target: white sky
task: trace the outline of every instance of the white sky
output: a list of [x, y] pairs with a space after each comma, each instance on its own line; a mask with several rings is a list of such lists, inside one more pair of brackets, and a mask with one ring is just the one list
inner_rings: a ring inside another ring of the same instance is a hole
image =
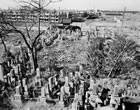
[[[59, 9], [60, 6], [60, 9], [79, 9], [83, 10], [88, 9], [102, 9], [117, 10], [123, 10], [125, 6], [127, 10], [140, 10], [140, 0], [64, 0], [58, 3], [54, 3], [48, 6], [52, 8], [52, 9], [56, 8], [54, 9]], [[9, 7], [14, 7], [18, 5], [13, 1], [15, 0], [0, 0], [0, 8], [5, 9]]]

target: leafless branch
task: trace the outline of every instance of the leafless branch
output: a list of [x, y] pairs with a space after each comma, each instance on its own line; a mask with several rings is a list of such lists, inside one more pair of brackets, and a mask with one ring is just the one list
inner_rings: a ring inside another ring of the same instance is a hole
[[25, 22], [25, 27], [27, 34], [28, 37], [31, 41], [31, 37], [29, 32], [30, 32], [28, 29], [28, 27], [26, 23]]
[[9, 31], [14, 32], [16, 32], [20, 34], [24, 40], [28, 48], [31, 49], [31, 48], [26, 38], [26, 37], [21, 30], [19, 30], [12, 24], [8, 22], [4, 21], [3, 22], [3, 23], [11, 27], [13, 29], [9, 29]]
[[21, 0], [20, 2], [31, 6], [37, 9], [39, 8], [32, 3], [34, 2], [30, 2], [23, 0]]
[[42, 32], [38, 34], [35, 38], [33, 42], [32, 47], [34, 46], [37, 40], [44, 32], [43, 30]]

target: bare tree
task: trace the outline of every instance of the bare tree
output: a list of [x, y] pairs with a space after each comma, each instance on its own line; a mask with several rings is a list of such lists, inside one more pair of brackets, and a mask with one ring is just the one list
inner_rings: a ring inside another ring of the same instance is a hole
[[[0, 22], [0, 27], [7, 27], [5, 28], [4, 28], [3, 32], [13, 33], [17, 34], [16, 33], [21, 36], [24, 42], [24, 43], [30, 51], [33, 63], [33, 69], [35, 73], [36, 71], [37, 66], [38, 68], [38, 63], [37, 58], [38, 54], [38, 50], [40, 42], [39, 39], [39, 38], [46, 32], [41, 30], [41, 23], [40, 16], [41, 18], [41, 13], [43, 13], [43, 9], [51, 3], [56, 2], [58, 1], [53, 1], [51, 0], [47, 2], [45, 1], [47, 0], [26, 0], [28, 1], [21, 0], [20, 3], [25, 5], [28, 6], [32, 7], [31, 8], [30, 10], [25, 10], [25, 12], [23, 12], [23, 17], [27, 20], [29, 20], [25, 18], [27, 17], [28, 19], [27, 14], [28, 16], [27, 12], [30, 13], [32, 11], [38, 12], [38, 19], [37, 21], [33, 20], [28, 22], [28, 21], [23, 23], [22, 26], [22, 27], [17, 26], [12, 22], [7, 21], [6, 16], [3, 16], [3, 17]], [[47, 46], [51, 45], [54, 41], [55, 39], [52, 38], [49, 42], [50, 43], [46, 44]], [[35, 25], [38, 24], [38, 29], [34, 30], [33, 28], [37, 26]], [[51, 37], [55, 37], [58, 35], [56, 34], [57, 35], [53, 36]]]
[[40, 35], [40, 29], [41, 21], [40, 17], [41, 19], [41, 14], [43, 13], [45, 6], [46, 8], [49, 4], [59, 2], [63, 0], [20, 0], [17, 2], [31, 7], [35, 10], [36, 10], [36, 11], [38, 14], [38, 32]]
[[105, 43], [108, 41], [103, 38], [97, 37], [99, 38], [94, 38], [90, 44], [89, 48], [87, 52], [87, 59], [88, 63], [90, 66], [92, 72], [92, 76], [98, 76], [103, 75], [109, 77], [114, 77], [131, 72], [135, 67], [136, 69], [136, 64], [133, 58], [134, 58], [135, 49], [136, 45], [136, 42], [123, 36], [115, 36], [115, 38], [110, 41], [112, 42]]

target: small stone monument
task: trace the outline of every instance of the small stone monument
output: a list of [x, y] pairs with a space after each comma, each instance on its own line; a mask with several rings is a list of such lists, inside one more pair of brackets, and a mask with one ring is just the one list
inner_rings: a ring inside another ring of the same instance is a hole
[[40, 77], [40, 68], [38, 68], [36, 69], [37, 77]]
[[64, 73], [62, 68], [60, 71], [60, 78], [63, 78], [64, 77]]
[[66, 75], [65, 77], [65, 84], [67, 87], [69, 83], [69, 79]]
[[51, 76], [49, 79], [49, 88], [51, 92], [52, 90], [52, 82], [53, 78]]
[[91, 77], [90, 80], [90, 85], [89, 89], [92, 90], [93, 90], [94, 81]]
[[23, 78], [22, 80], [23, 88], [26, 84], [26, 78]]
[[116, 85], [114, 87], [114, 96], [118, 96], [119, 91], [119, 87], [120, 86]]
[[21, 91], [21, 87], [20, 86], [16, 86], [16, 94], [14, 96], [15, 101], [21, 102], [22, 100]]
[[18, 74], [18, 66], [14, 66], [14, 71], [17, 76]]
[[62, 86], [60, 90], [60, 99], [59, 103], [61, 107], [64, 107], [64, 100], [63, 102], [64, 94], [64, 86]]
[[92, 93], [93, 95], [97, 95], [97, 85], [95, 84], [93, 84], [93, 88]]
[[45, 87], [42, 87], [41, 90], [40, 102], [43, 103], [47, 104], [46, 103], [45, 91]]
[[4, 74], [3, 67], [0, 63], [0, 80], [3, 81], [4, 81]]
[[24, 95], [28, 96], [28, 86], [26, 84], [24, 87], [25, 92], [24, 90]]
[[41, 97], [45, 97], [45, 87], [42, 87], [41, 90]]
[[116, 100], [116, 108], [119, 103], [120, 105], [120, 98], [118, 94], [119, 94], [119, 87], [120, 86], [116, 85], [114, 87], [113, 99]]
[[80, 72], [83, 72], [83, 67], [80, 63], [79, 68]]
[[46, 84], [45, 89], [45, 94], [47, 99], [50, 99], [49, 90], [49, 86], [50, 85]]

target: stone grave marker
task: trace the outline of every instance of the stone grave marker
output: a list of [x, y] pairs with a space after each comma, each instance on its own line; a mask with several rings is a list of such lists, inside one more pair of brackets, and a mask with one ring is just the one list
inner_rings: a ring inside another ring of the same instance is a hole
[[18, 64], [18, 73], [21, 74], [21, 64]]
[[51, 76], [49, 79], [49, 87], [50, 91], [52, 91], [53, 85], [52, 86], [53, 81], [53, 78]]
[[11, 84], [11, 77], [12, 77], [10, 73], [7, 74], [8, 84], [12, 85]]
[[40, 77], [40, 68], [38, 68], [36, 69], [37, 75], [37, 77]]
[[21, 90], [21, 86], [16, 86], [16, 94], [14, 95], [15, 101], [21, 102], [22, 101]]
[[119, 87], [120, 86], [116, 85], [114, 87], [114, 96], [118, 96], [119, 91]]
[[46, 103], [45, 91], [45, 87], [42, 87], [41, 90], [40, 102], [43, 103], [47, 104]]
[[118, 101], [117, 102], [116, 106], [118, 106], [119, 103], [120, 105], [120, 98], [118, 94], [119, 92], [119, 86], [117, 85], [114, 86], [114, 91], [113, 96], [114, 100]]
[[61, 107], [64, 107], [64, 100], [63, 102], [64, 94], [65, 94], [64, 91], [64, 86], [62, 86], [60, 90], [60, 99], [59, 103]]
[[49, 99], [50, 99], [49, 90], [49, 86], [50, 85], [46, 84], [45, 89], [46, 98]]
[[26, 84], [26, 78], [23, 78], [22, 80], [23, 88]]
[[62, 68], [60, 71], [60, 78], [63, 78], [64, 77], [64, 73]]
[[24, 87], [25, 92], [24, 90], [24, 95], [28, 96], [28, 86], [26, 84]]
[[70, 96], [70, 87], [68, 85], [64, 85], [64, 89], [65, 93], [69, 94]]
[[80, 72], [83, 72], [83, 67], [80, 63], [79, 68]]
[[89, 89], [92, 90], [93, 89], [94, 81], [91, 77], [90, 80], [90, 85]]
[[54, 85], [57, 85], [58, 83], [56, 76], [55, 74], [54, 79]]
[[65, 77], [65, 84], [67, 87], [69, 83], [69, 79], [66, 75]]
[[3, 67], [0, 63], [0, 80], [3, 81], [4, 81], [4, 74]]
[[17, 76], [18, 74], [18, 66], [16, 66], [18, 65], [14, 66], [14, 71]]

